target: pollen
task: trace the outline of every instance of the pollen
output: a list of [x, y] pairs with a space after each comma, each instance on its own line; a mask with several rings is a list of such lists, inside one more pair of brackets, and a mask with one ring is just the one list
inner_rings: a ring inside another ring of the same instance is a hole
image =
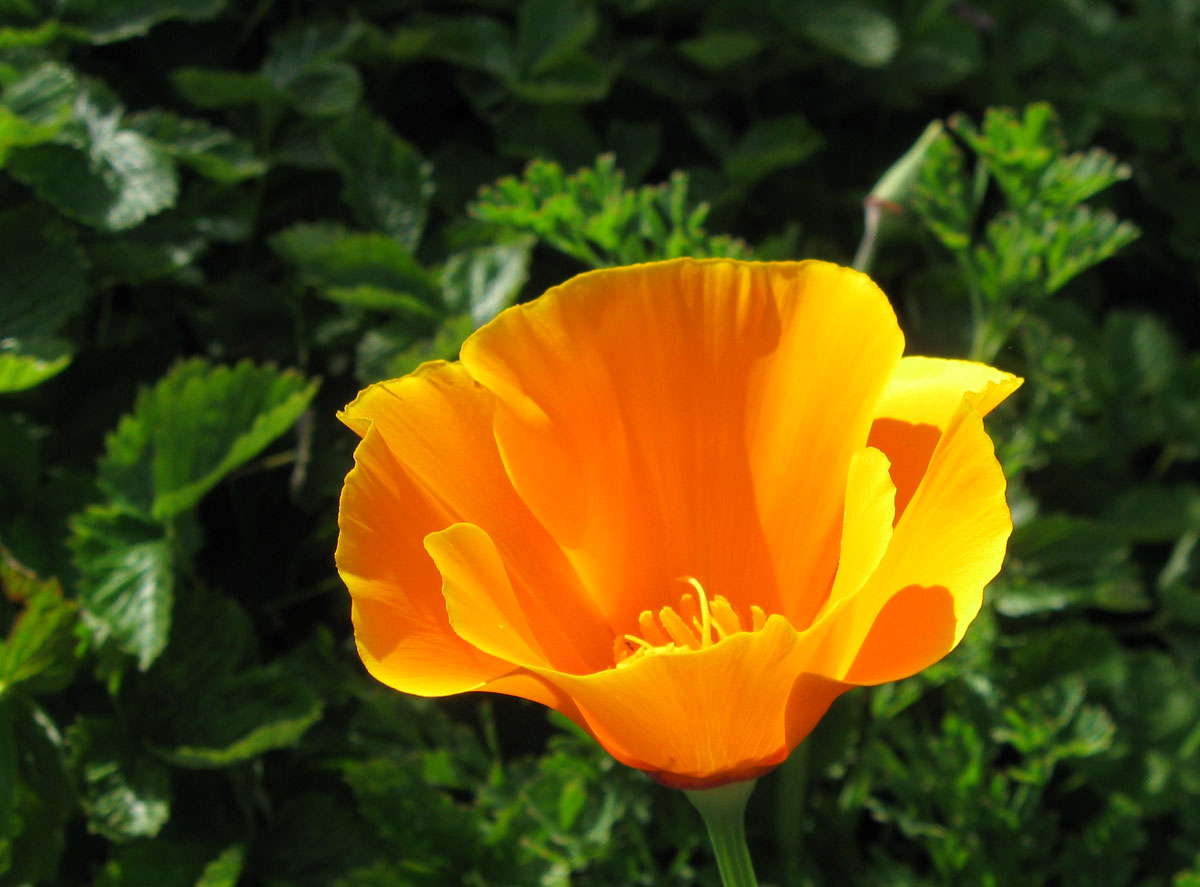
[[686, 576], [679, 579], [693, 590], [681, 596], [678, 607], [664, 606], [656, 612], [647, 610], [638, 615], [638, 634], [623, 634], [614, 639], [614, 660], [618, 666], [628, 664], [646, 655], [706, 649], [736, 633], [759, 630], [765, 625], [766, 615], [758, 605], [752, 605], [746, 615], [739, 614], [724, 596], [717, 595], [710, 599], [702, 585], [695, 577]]

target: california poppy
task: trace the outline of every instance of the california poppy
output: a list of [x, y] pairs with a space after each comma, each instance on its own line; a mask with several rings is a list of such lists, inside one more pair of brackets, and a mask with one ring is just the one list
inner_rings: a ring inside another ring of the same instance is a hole
[[369, 672], [397, 690], [429, 697], [483, 690], [534, 699], [572, 718], [616, 758], [672, 786], [695, 789], [752, 779], [782, 762], [842, 691], [910, 676], [953, 650], [981, 606], [982, 590], [1000, 568], [1011, 527], [1004, 477], [980, 418], [1020, 385], [1019, 378], [979, 363], [903, 356], [904, 339], [886, 297], [864, 274], [822, 262], [766, 263], [684, 259], [588, 272], [498, 316], [464, 342], [459, 362], [429, 362], [407, 377], [371, 385], [339, 415], [362, 439], [341, 497], [337, 566], [351, 593], [356, 645]]

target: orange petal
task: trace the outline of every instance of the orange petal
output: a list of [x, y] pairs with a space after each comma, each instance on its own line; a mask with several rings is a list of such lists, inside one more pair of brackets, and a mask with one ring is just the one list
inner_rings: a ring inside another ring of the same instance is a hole
[[436, 569], [408, 528], [435, 519], [421, 504], [412, 483], [379, 440], [379, 431], [369, 430], [359, 449], [358, 463], [347, 478], [342, 492], [339, 519], [340, 532], [336, 555], [339, 572], [350, 590], [356, 641], [363, 662], [374, 677], [396, 689], [420, 695], [446, 695], [480, 687], [489, 680], [512, 670], [512, 665], [483, 654], [459, 638], [449, 627]]
[[[537, 638], [571, 637], [569, 646], [546, 640], [557, 667], [585, 671], [611, 666], [611, 633], [558, 547], [515, 494], [503, 469], [492, 433], [493, 398], [456, 364], [426, 363], [414, 375], [368, 387], [339, 417], [364, 438], [355, 453], [356, 467], [347, 479], [339, 515], [340, 533], [337, 564], [356, 601], [365, 595], [386, 603], [390, 616], [381, 626], [361, 619], [357, 633], [367, 663], [416, 657], [413, 672], [402, 677], [399, 665], [381, 679], [394, 685], [401, 679], [426, 687], [443, 686], [435, 676], [422, 675], [418, 663], [427, 661], [416, 647], [411, 623], [418, 619], [425, 630], [414, 637], [430, 639], [440, 634], [442, 646], [465, 647], [449, 625], [441, 592], [442, 580], [420, 542], [428, 535], [461, 521], [476, 524], [490, 534], [508, 569], [514, 591], [531, 628]], [[484, 656], [488, 666], [473, 683], [495, 678], [501, 665]]]
[[509, 581], [505, 567], [490, 537], [476, 525], [460, 523], [426, 537], [425, 546], [442, 577], [442, 590], [450, 623], [458, 635], [482, 651], [517, 665], [550, 666], [550, 661], [538, 643]]
[[896, 511], [897, 518], [903, 513], [922, 478], [934, 449], [962, 400], [966, 398], [981, 416], [985, 415], [1017, 389], [1023, 379], [981, 363], [921, 357], [906, 357], [900, 362], [879, 403], [868, 444], [883, 451], [892, 463], [891, 473], [897, 488]]
[[465, 342], [461, 359], [472, 375], [499, 398], [494, 429], [505, 465], [520, 496], [565, 550], [611, 624], [631, 623], [642, 610], [658, 610], [678, 576], [687, 575], [744, 610], [754, 603], [780, 613], [780, 581], [794, 608], [814, 612], [828, 589], [836, 564], [844, 478], [852, 454], [865, 443], [874, 405], [902, 350], [902, 339], [887, 301], [864, 275], [818, 262], [759, 265], [717, 260], [680, 260], [583, 274], [529, 304], [506, 312]]
[[617, 759], [673, 786], [695, 788], [756, 777], [780, 763], [820, 717], [845, 686], [799, 673], [806, 654], [796, 632], [780, 616], [771, 617], [761, 632], [737, 634], [703, 650], [650, 653], [619, 667], [588, 676], [574, 676], [538, 670], [543, 677], [575, 701], [589, 731]]
[[[811, 669], [825, 675], [861, 684], [873, 684], [905, 677], [945, 656], [959, 641], [981, 605], [983, 589], [999, 570], [1012, 526], [1005, 495], [1005, 480], [978, 412], [965, 400], [950, 420], [909, 507], [898, 521], [888, 550], [864, 587], [822, 617], [828, 632]], [[888, 604], [899, 594], [904, 596], [894, 604]]]
[[895, 488], [891, 480], [888, 459], [878, 450], [867, 447], [855, 454], [849, 469], [845, 501], [845, 510], [838, 568], [826, 607], [831, 607], [859, 590], [876, 568], [884, 555], [891, 540], [894, 517]]

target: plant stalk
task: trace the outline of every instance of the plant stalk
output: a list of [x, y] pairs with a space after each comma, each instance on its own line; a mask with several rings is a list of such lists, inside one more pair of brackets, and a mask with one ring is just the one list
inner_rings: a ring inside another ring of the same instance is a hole
[[754, 780], [726, 784], [713, 788], [685, 792], [704, 820], [718, 865], [724, 887], [758, 887], [746, 841], [744, 818], [746, 804], [755, 784]]

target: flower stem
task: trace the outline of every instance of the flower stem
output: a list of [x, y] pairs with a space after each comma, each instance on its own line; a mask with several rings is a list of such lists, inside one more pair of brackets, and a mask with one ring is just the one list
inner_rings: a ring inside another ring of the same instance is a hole
[[718, 865], [724, 887], [758, 887], [745, 837], [744, 814], [746, 804], [755, 784], [754, 780], [730, 783], [713, 788], [685, 792], [704, 820]]

